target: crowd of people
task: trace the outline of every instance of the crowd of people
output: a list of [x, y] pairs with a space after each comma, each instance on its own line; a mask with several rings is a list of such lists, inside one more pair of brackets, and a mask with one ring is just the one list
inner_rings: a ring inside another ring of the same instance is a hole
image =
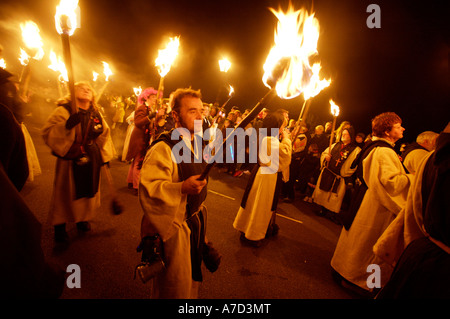
[[[294, 203], [296, 198], [315, 205], [318, 216], [324, 216], [343, 226], [331, 263], [335, 279], [342, 285], [378, 298], [419, 297], [449, 297], [449, 277], [447, 273], [450, 257], [449, 205], [447, 196], [449, 159], [448, 155], [450, 124], [440, 133], [425, 131], [399, 153], [393, 147], [403, 136], [402, 118], [392, 112], [382, 113], [373, 118], [370, 134], [356, 133], [350, 122], [344, 121], [331, 133], [331, 121], [314, 127], [313, 133], [307, 123], [289, 118], [289, 111], [264, 109], [243, 128], [250, 134], [260, 134], [260, 129], [267, 129], [269, 133], [259, 139], [248, 138], [243, 146], [236, 143], [234, 139], [226, 139], [222, 148], [217, 147], [217, 136], [226, 137], [229, 128], [237, 128], [250, 111], [233, 107], [228, 111], [216, 105], [205, 103], [200, 92], [192, 89], [177, 89], [165, 100], [153, 87], [146, 88], [136, 99], [117, 97], [110, 99], [107, 107], [97, 104], [94, 90], [87, 81], [74, 84], [74, 94], [58, 101], [42, 128], [42, 138], [57, 158], [50, 214], [56, 243], [67, 243], [69, 239], [65, 228], [67, 223], [75, 223], [80, 232], [90, 231], [90, 222], [100, 204], [99, 183], [101, 170], [109, 171], [109, 161], [119, 160], [130, 164], [128, 175], [124, 179], [142, 207], [141, 241], [138, 248], [142, 255], [142, 262], [138, 269], [143, 279], [156, 262], [165, 265], [149, 277], [154, 280], [152, 298], [196, 298], [202, 277], [202, 263], [211, 272], [217, 271], [222, 257], [208, 239], [206, 231], [208, 209], [204, 206], [208, 181], [202, 174], [207, 166], [203, 148], [215, 146], [214, 159], [222, 158], [216, 165], [223, 173], [238, 178], [249, 177], [233, 226], [240, 232], [242, 242], [258, 247], [265, 238], [277, 235], [279, 228], [275, 220], [278, 202]], [[367, 268], [371, 265], [379, 266], [381, 282], [369, 285]], [[8, 171], [13, 163], [2, 159], [2, 171], [12, 182], [20, 175]], [[45, 285], [42, 281], [43, 276], [53, 276], [51, 282], [58, 282], [59, 273], [48, 270], [37, 280], [37, 285]], [[11, 192], [20, 191], [24, 181], [23, 177], [13, 186], [8, 186]], [[2, 98], [2, 107], [14, 111], [15, 104]], [[9, 126], [20, 136], [13, 111]], [[26, 147], [18, 142], [15, 147], [23, 146], [14, 156], [23, 158]], [[209, 136], [198, 134], [197, 121], [202, 121], [201, 133], [209, 131]], [[10, 75], [4, 73], [1, 85], [6, 87]], [[258, 156], [256, 160], [250, 155], [255, 142]], [[270, 164], [274, 158], [269, 154], [277, 154], [275, 170]], [[182, 155], [174, 151], [182, 141]], [[188, 157], [190, 161], [174, 160], [178, 156]], [[423, 269], [427, 269], [426, 280], [422, 278]]]

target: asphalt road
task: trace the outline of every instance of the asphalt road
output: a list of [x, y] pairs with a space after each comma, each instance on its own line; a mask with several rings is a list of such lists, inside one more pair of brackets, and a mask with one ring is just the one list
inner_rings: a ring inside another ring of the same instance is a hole
[[[205, 299], [353, 299], [358, 297], [336, 284], [332, 279], [330, 263], [341, 228], [330, 220], [314, 215], [314, 205], [298, 199], [293, 203], [279, 203], [277, 222], [281, 232], [274, 238], [266, 240], [259, 248], [242, 245], [238, 232], [232, 227], [247, 180], [246, 176], [235, 178], [214, 168], [211, 172], [208, 187], [209, 191], [206, 202], [209, 211], [207, 235], [223, 256], [220, 268], [214, 273], [209, 273], [204, 267], [204, 280], [200, 288], [199, 297]], [[112, 175], [124, 210], [120, 216], [111, 214], [109, 189], [103, 176], [101, 186], [102, 206], [92, 223], [92, 230], [85, 234], [78, 234], [75, 225], [68, 225], [70, 243], [66, 246], [56, 246], [53, 241], [53, 228], [48, 222], [49, 205], [52, 194], [55, 160], [39, 134], [39, 124], [25, 122], [33, 139], [43, 173], [27, 183], [21, 193], [30, 208], [42, 224], [42, 246], [47, 259], [58, 264], [65, 269], [69, 264], [77, 264], [81, 271], [81, 288], [65, 288], [61, 299], [144, 299], [149, 297], [150, 286], [133, 277], [135, 268], [141, 257], [135, 250], [139, 242], [140, 221], [142, 214], [138, 199], [127, 187], [126, 179], [129, 164], [115, 160], [110, 163]]]

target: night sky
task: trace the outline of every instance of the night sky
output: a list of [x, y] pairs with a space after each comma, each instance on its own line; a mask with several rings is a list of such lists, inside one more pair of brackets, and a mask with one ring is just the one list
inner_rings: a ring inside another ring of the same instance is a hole
[[[91, 80], [93, 70], [102, 74], [101, 60], [108, 62], [114, 72], [107, 90], [111, 93], [130, 95], [134, 86], [158, 87], [159, 77], [154, 62], [159, 49], [163, 48], [170, 36], [180, 36], [179, 56], [165, 80], [165, 96], [178, 87], [191, 87], [202, 91], [205, 102], [214, 102], [220, 89], [225, 83], [233, 85], [236, 94], [227, 107], [238, 106], [242, 110], [253, 107], [268, 90], [262, 82], [263, 64], [272, 46], [277, 19], [267, 8], [287, 9], [289, 1], [279, 0], [241, 1], [172, 1], [132, 0], [128, 1], [80, 0], [81, 26], [71, 38], [71, 42], [75, 80]], [[320, 23], [319, 56], [324, 76], [332, 79], [331, 85], [312, 100], [309, 121], [313, 126], [331, 119], [328, 100], [332, 98], [342, 111], [337, 121], [350, 120], [357, 131], [370, 133], [370, 121], [377, 113], [393, 111], [400, 115], [406, 128], [404, 141], [415, 140], [416, 135], [425, 130], [441, 131], [450, 119], [449, 23], [450, 12], [445, 1], [420, 1], [337, 0], [291, 1], [295, 8], [313, 9]], [[61, 43], [54, 25], [55, 8], [60, 0], [20, 1], [1, 1], [0, 8], [0, 43], [3, 47], [3, 53], [9, 72], [20, 73], [21, 67], [17, 59], [21, 42], [20, 23], [30, 19], [40, 27], [46, 53], [52, 48], [61, 55]], [[33, 85], [54, 85], [55, 73], [48, 68], [48, 54], [43, 60], [33, 63]], [[296, 120], [304, 100], [301, 96], [290, 101], [275, 99], [269, 108], [285, 108]], [[367, 6], [373, 2], [381, 7], [381, 29], [371, 29], [366, 26]], [[233, 64], [227, 75], [219, 71], [218, 60], [226, 56]]]

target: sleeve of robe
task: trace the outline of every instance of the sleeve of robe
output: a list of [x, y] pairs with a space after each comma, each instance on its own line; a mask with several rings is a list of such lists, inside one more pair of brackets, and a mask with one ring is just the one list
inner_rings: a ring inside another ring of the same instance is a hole
[[[330, 147], [327, 147], [321, 154], [320, 161], [321, 169], [324, 166], [325, 156], [330, 154]], [[331, 145], [331, 150], [333, 149], [336, 143], [335, 143]]]
[[286, 182], [289, 180], [289, 176], [290, 174], [289, 170], [292, 157], [292, 143], [290, 139], [284, 138], [279, 145], [279, 169], [282, 173], [283, 181]]
[[102, 157], [104, 163], [111, 161], [112, 159], [116, 157], [116, 151], [112, 140], [110, 127], [108, 125], [106, 121], [102, 115], [102, 118], [103, 132], [97, 137], [96, 142], [100, 149]]
[[[289, 166], [291, 161], [292, 149], [292, 144], [290, 140], [285, 138], [280, 142], [279, 142], [278, 138], [270, 137], [264, 137], [261, 143], [261, 147], [259, 153], [259, 157], [262, 170], [261, 171], [262, 174], [272, 174], [278, 172], [282, 172], [283, 180], [285, 182], [289, 180]], [[274, 154], [278, 154], [278, 157], [272, 155]]]
[[163, 142], [159, 142], [152, 147], [145, 157], [141, 171], [139, 189], [139, 200], [144, 213], [141, 229], [141, 236], [159, 234], [164, 242], [174, 234], [184, 221], [185, 217], [185, 209], [187, 196], [181, 193], [182, 182], [179, 182], [177, 163], [172, 160], [172, 155], [171, 148]]
[[363, 160], [363, 177], [369, 189], [373, 189], [377, 195], [379, 203], [390, 211], [396, 214], [405, 206], [409, 187], [411, 174], [406, 174], [406, 173], [395, 151], [386, 147], [377, 147]]
[[[56, 108], [52, 114], [48, 118], [41, 131], [41, 133], [46, 144], [58, 155], [62, 157], [66, 155], [75, 140], [75, 133], [76, 129], [75, 127], [69, 130], [66, 127], [66, 122], [70, 115], [68, 111], [63, 107], [61, 106]], [[103, 162], [109, 162], [116, 154], [110, 133], [110, 129], [105, 120], [102, 116], [103, 133], [97, 137], [96, 142], [100, 149], [103, 158]]]
[[75, 140], [75, 127], [69, 130], [65, 128], [66, 122], [70, 115], [68, 111], [63, 107], [59, 105], [48, 118], [41, 131], [42, 136], [46, 145], [50, 147], [53, 152], [62, 157], [66, 155]]
[[350, 176], [356, 171], [357, 167], [356, 167], [353, 169], [351, 169], [351, 166], [357, 156], [361, 150], [359, 147], [356, 147], [349, 155], [348, 157], [343, 164], [340, 171], [340, 175], [343, 177], [348, 177]]

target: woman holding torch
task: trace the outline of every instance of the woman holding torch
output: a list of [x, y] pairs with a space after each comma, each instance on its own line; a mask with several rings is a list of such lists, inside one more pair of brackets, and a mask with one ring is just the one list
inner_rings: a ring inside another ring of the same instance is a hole
[[134, 124], [135, 126], [131, 134], [126, 159], [126, 161], [132, 161], [127, 178], [128, 185], [133, 188], [135, 196], [137, 195], [139, 182], [140, 171], [146, 151], [151, 142], [155, 127], [155, 120], [157, 120], [161, 117], [156, 118], [159, 113], [156, 110], [157, 95], [158, 91], [151, 87], [144, 89], [139, 96], [134, 116]]
[[[52, 152], [57, 158], [53, 194], [50, 209], [50, 220], [55, 228], [55, 242], [65, 242], [69, 239], [66, 230], [66, 223], [75, 222], [79, 231], [90, 231], [89, 221], [95, 216], [96, 209], [100, 206], [100, 195], [99, 190], [101, 166], [111, 160], [115, 155], [113, 150], [109, 127], [100, 114], [96, 104], [94, 92], [88, 82], [80, 82], [75, 84], [75, 102], [78, 112], [71, 114], [70, 96], [58, 102], [58, 106], [49, 117], [42, 130], [42, 135], [46, 144], [51, 148]], [[79, 137], [75, 137], [77, 124], [81, 126], [81, 143], [78, 143]]]
[[321, 158], [322, 169], [316, 187], [312, 196], [314, 202], [321, 206], [321, 215], [325, 216], [327, 211], [330, 211], [332, 220], [337, 220], [335, 214], [340, 212], [347, 188], [348, 180], [356, 170], [351, 168], [352, 163], [361, 150], [355, 143], [355, 135], [353, 127], [342, 129], [340, 141], [331, 145], [322, 153]]

